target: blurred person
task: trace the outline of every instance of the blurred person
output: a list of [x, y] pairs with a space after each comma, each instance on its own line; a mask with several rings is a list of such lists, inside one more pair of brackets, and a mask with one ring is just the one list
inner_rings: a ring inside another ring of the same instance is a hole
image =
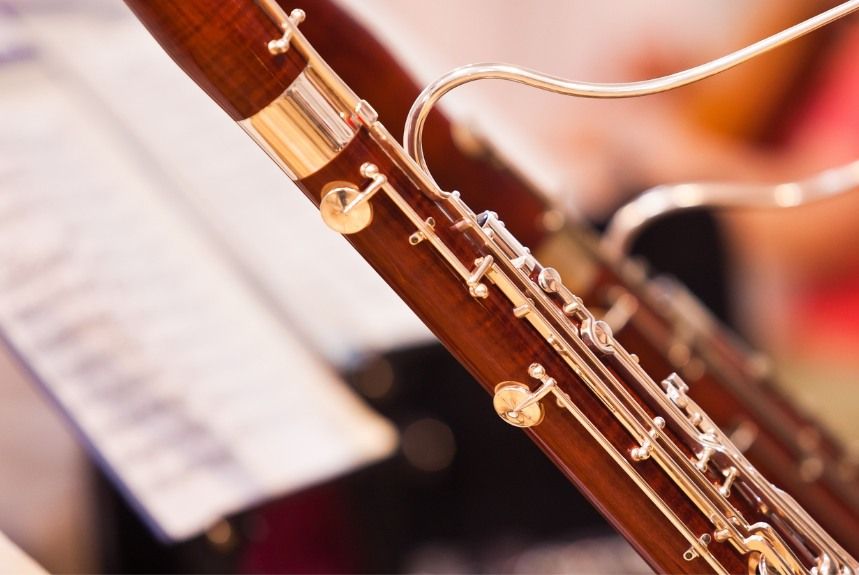
[[[859, 365], [854, 352], [859, 341], [859, 262], [859, 189], [849, 194], [796, 209], [731, 214], [726, 221], [732, 233], [732, 249], [739, 267], [739, 287], [746, 295], [739, 309], [743, 323], [763, 345], [773, 349], [795, 394], [831, 424], [851, 446], [859, 449], [859, 430], [857, 388]], [[859, 159], [859, 59], [859, 26], [854, 19], [841, 25], [822, 65], [808, 76], [804, 95], [793, 112], [787, 116], [775, 152], [770, 180], [788, 181]]]

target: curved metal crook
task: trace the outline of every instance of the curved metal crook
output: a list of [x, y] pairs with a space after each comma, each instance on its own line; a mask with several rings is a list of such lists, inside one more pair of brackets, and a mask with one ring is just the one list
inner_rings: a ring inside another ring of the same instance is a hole
[[726, 70], [804, 35], [851, 13], [859, 9], [859, 0], [851, 0], [746, 47], [714, 60], [686, 70], [654, 79], [623, 83], [596, 83], [571, 81], [513, 65], [497, 63], [474, 64], [454, 69], [439, 78], [424, 89], [413, 104], [407, 117], [404, 135], [404, 148], [432, 180], [423, 150], [422, 139], [424, 124], [434, 104], [447, 93], [461, 85], [483, 79], [497, 79], [520, 83], [545, 90], [566, 95], [591, 98], [627, 98], [657, 93], [677, 88], [703, 79]]
[[611, 219], [601, 242], [606, 251], [615, 256], [626, 255], [634, 240], [644, 227], [667, 214], [683, 210], [702, 207], [727, 208], [792, 208], [836, 196], [859, 188], [859, 159], [848, 164], [823, 171], [803, 180], [770, 185], [725, 183], [686, 183], [670, 185], [660, 185], [649, 189], [619, 209]]

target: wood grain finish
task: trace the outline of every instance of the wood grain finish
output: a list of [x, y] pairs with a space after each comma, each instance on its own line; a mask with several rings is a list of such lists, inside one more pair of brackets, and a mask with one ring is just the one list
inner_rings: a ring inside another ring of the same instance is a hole
[[306, 63], [294, 49], [280, 56], [272, 56], [267, 49], [267, 41], [281, 35], [275, 24], [250, 2], [224, 2], [217, 0], [206, 0], [189, 2], [173, 0], [142, 0], [125, 2], [179, 66], [235, 120], [241, 120], [254, 114], [283, 92], [305, 67]]

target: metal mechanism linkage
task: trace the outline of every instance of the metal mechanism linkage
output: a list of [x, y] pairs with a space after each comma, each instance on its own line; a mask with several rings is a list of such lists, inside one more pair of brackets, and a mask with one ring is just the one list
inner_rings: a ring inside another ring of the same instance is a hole
[[[664, 351], [676, 370], [688, 381], [695, 382], [707, 369], [747, 405], [752, 406], [754, 422], [748, 419], [739, 421], [731, 433], [731, 440], [744, 453], [757, 440], [759, 427], [765, 427], [786, 446], [791, 446], [795, 458], [799, 463], [794, 471], [806, 483], [821, 482], [838, 492], [841, 499], [855, 506], [859, 504], [859, 498], [848, 483], [855, 475], [859, 466], [844, 454], [835, 457], [827, 455], [820, 432], [808, 424], [796, 426], [770, 410], [759, 408], [758, 395], [768, 392], [768, 382], [773, 376], [773, 362], [765, 354], [752, 350], [737, 336], [721, 324], [687, 288], [672, 278], [660, 276], [650, 279], [636, 269], [628, 270], [632, 261], [618, 259], [616, 268], [625, 281], [650, 308], [658, 311], [671, 327], [671, 332], [664, 346]], [[640, 322], [633, 316], [628, 320], [636, 323], [637, 328], [645, 334], [650, 328], [647, 322]], [[664, 340], [662, 335], [650, 335], [652, 340]]]
[[[353, 182], [331, 181], [323, 192], [323, 216], [328, 224], [344, 233], [358, 233], [371, 227], [373, 199], [382, 194], [415, 230], [403, 239], [416, 250], [433, 250], [435, 257], [461, 279], [463, 288], [474, 300], [492, 298], [510, 307], [510, 320], [526, 322], [545, 343], [545, 352], [569, 369], [550, 374], [536, 361], [527, 368], [527, 375], [540, 385], [503, 381], [496, 387], [493, 405], [504, 421], [520, 427], [537, 427], [545, 417], [544, 400], [551, 394], [560, 408], [577, 422], [689, 544], [682, 557], [689, 562], [698, 556], [719, 574], [727, 571], [712, 551], [711, 541], [725, 543], [748, 557], [749, 569], [794, 574], [807, 573], [804, 557], [815, 557], [815, 575], [845, 575], [859, 570], [858, 564], [787, 496], [762, 477], [741, 453], [686, 394], [686, 384], [676, 375], [666, 379], [661, 389], [615, 339], [607, 323], [598, 320], [564, 284], [558, 272], [544, 267], [510, 232], [494, 212], [475, 214], [455, 192], [443, 192], [394, 140], [366, 103], [358, 100], [326, 66], [290, 20], [290, 44], [308, 58], [308, 68], [316, 71], [318, 82], [309, 84], [308, 98], [323, 98], [342, 121], [365, 132], [407, 178], [436, 202], [435, 217], [423, 214], [405, 190], [399, 190], [374, 164], [363, 163]], [[644, 469], [659, 469], [708, 521], [712, 531], [703, 534], [692, 529], [645, 477]], [[629, 437], [618, 444], [610, 440], [569, 394], [575, 389], [591, 394]], [[452, 238], [466, 236], [475, 251], [464, 263], [451, 247]], [[284, 134], [280, 120], [261, 139], [269, 152]], [[285, 18], [273, 0], [258, 0], [281, 29]], [[742, 510], [750, 505], [773, 523], [746, 518]], [[322, 121], [308, 125], [323, 133], [331, 129]]]
[[[696, 556], [708, 561], [716, 572], [724, 572], [698, 534], [691, 532], [633, 466], [648, 458], [656, 462], [713, 524], [712, 538], [750, 554], [750, 564], [763, 564], [784, 573], [805, 573], [802, 563], [775, 529], [765, 523], [743, 521], [741, 512], [731, 503], [732, 487], [739, 481], [755, 493], [756, 500], [806, 538], [818, 557], [819, 573], [849, 572], [859, 565], [788, 497], [765, 480], [686, 394], [688, 387], [675, 374], [665, 380], [662, 391], [614, 339], [607, 325], [601, 323], [583, 306], [566, 290], [556, 273], [545, 269], [490, 211], [475, 216], [454, 192], [448, 195], [446, 208], [459, 217], [450, 229], [479, 235], [487, 250], [477, 265], [481, 278], [487, 279], [512, 303], [511, 316], [529, 322], [571, 369], [574, 379], [586, 385], [608, 408], [628, 430], [634, 443], [624, 453], [611, 443], [561, 388], [557, 375], [549, 376], [540, 364], [532, 364], [527, 373], [542, 384], [536, 390], [515, 381], [503, 381], [497, 386], [493, 404], [502, 419], [520, 428], [539, 425], [545, 414], [540, 402], [549, 394], [585, 428], [689, 542]], [[379, 188], [415, 226], [421, 241], [409, 241], [415, 246], [427, 241], [461, 278], [473, 297], [490, 297], [472, 293], [475, 273], [461, 262], [427, 221], [387, 182]], [[599, 357], [603, 356], [635, 383], [639, 392], [659, 406], [661, 414], [653, 419]], [[686, 444], [698, 446], [697, 456], [690, 460], [668, 432], [669, 426]], [[370, 132], [380, 145], [390, 143], [389, 135], [379, 123], [370, 126]], [[713, 482], [711, 473], [722, 479]]]

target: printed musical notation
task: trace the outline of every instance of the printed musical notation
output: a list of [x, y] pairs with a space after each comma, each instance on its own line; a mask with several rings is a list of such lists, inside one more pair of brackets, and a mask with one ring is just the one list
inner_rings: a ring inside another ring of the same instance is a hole
[[47, 74], [41, 56], [0, 68], [0, 99], [5, 110], [0, 150], [0, 332], [51, 397], [58, 403], [101, 464], [162, 536], [177, 540], [197, 534], [222, 516], [387, 455], [397, 442], [393, 427], [367, 409], [286, 327], [277, 313], [193, 218], [164, 194], [164, 180], [147, 171], [107, 113], [96, 106], [75, 79]]

